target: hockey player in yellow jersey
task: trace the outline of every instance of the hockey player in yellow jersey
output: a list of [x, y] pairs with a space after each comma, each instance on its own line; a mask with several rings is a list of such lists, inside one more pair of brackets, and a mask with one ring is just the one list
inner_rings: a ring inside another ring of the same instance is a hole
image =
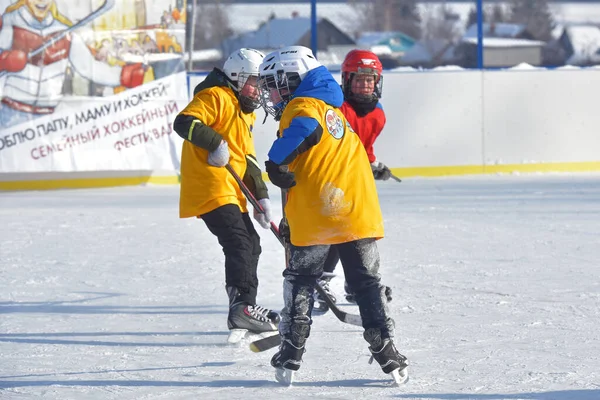
[[276, 313], [256, 304], [258, 282], [257, 267], [261, 252], [260, 237], [254, 228], [248, 213], [246, 200], [237, 183], [225, 167], [228, 163], [249, 188], [267, 213], [263, 214], [254, 211], [254, 218], [264, 229], [270, 229], [271, 208], [266, 185], [263, 180], [256, 158], [252, 135], [252, 130], [256, 116], [254, 111], [260, 104], [257, 85], [258, 68], [264, 56], [260, 51], [243, 48], [232, 53], [226, 61], [222, 69], [215, 68], [195, 89], [194, 99], [179, 113], [174, 122], [174, 130], [184, 139], [181, 164], [180, 218], [200, 217], [222, 247], [225, 257], [225, 274], [226, 290], [229, 297], [229, 312], [227, 323], [230, 333], [229, 342], [240, 341], [246, 332], [259, 333], [276, 330], [279, 317]]
[[285, 213], [289, 227], [289, 262], [284, 274], [284, 306], [279, 327], [282, 344], [270, 363], [277, 369], [278, 379], [289, 383], [294, 371], [299, 370], [306, 341], [310, 333], [314, 286], [321, 275], [330, 246], [334, 246], [338, 249], [346, 279], [356, 296], [364, 328], [364, 337], [369, 344], [369, 349], [385, 373], [393, 373], [404, 381], [407, 377], [407, 359], [398, 352], [393, 342], [394, 324], [389, 314], [378, 270], [380, 261], [376, 241], [384, 236], [383, 222], [373, 175], [364, 147], [339, 109], [343, 102], [342, 90], [329, 71], [318, 62], [310, 50], [301, 46], [289, 46], [268, 54], [259, 67], [259, 84], [261, 101], [265, 110], [279, 121], [278, 137], [269, 151], [266, 169], [272, 183], [288, 191]]

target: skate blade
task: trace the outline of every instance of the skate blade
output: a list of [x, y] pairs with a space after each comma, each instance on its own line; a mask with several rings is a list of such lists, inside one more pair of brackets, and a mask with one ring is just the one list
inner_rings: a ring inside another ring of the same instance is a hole
[[327, 272], [326, 271], [322, 272], [321, 278], [333, 278], [337, 276], [337, 274], [331, 272]]
[[395, 386], [399, 386], [407, 382], [409, 378], [408, 373], [408, 367], [405, 367], [405, 368], [401, 370], [397, 369], [389, 373], [389, 375], [393, 378]]
[[244, 329], [231, 329], [227, 341], [230, 344], [236, 344], [240, 342], [245, 337], [248, 332], [248, 330]]
[[276, 370], [275, 379], [281, 384], [287, 386], [291, 386], [293, 382], [294, 378], [295, 371], [283, 368], [276, 368]]
[[324, 304], [318, 306], [314, 306], [312, 312], [316, 315], [321, 315], [327, 313], [328, 310], [329, 312], [329, 308], [326, 304], [322, 303]]

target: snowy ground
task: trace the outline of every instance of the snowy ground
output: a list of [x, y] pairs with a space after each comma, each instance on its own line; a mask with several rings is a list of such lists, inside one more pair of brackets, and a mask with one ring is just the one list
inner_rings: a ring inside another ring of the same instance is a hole
[[[0, 399], [306, 399], [473, 399], [600, 400], [600, 175], [593, 175], [529, 175], [410, 180], [378, 183], [387, 235], [380, 243], [383, 280], [395, 290], [391, 308], [397, 324], [398, 347], [411, 361], [411, 381], [400, 388], [389, 387], [387, 377], [374, 365], [368, 365], [369, 354], [359, 328], [340, 323], [330, 314], [316, 318], [303, 365], [293, 388], [283, 388], [274, 383], [270, 359], [272, 351], [256, 355], [243, 346], [226, 346], [226, 296], [223, 286], [222, 252], [201, 221], [177, 219], [178, 187], [145, 187], [47, 192], [0, 193]], [[283, 252], [268, 231], [263, 231], [263, 256], [260, 269], [259, 301], [268, 307], [281, 308]], [[343, 279], [335, 278], [333, 287], [341, 295]], [[355, 312], [356, 306], [344, 305], [344, 309]]]

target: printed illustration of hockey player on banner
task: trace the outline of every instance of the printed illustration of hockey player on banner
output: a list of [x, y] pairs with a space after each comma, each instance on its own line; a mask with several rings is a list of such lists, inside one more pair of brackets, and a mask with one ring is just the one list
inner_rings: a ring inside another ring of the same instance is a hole
[[178, 169], [178, 161], [172, 149], [178, 147], [179, 139], [171, 134], [171, 122], [177, 112], [187, 104], [186, 79], [183, 60], [185, 31], [185, 0], [0, 0], [0, 172], [30, 172], [135, 169]]

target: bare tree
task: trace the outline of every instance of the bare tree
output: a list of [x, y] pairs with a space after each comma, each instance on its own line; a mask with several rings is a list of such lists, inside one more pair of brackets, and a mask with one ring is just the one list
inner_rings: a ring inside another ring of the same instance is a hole
[[[484, 8], [483, 13], [483, 22], [498, 23], [506, 22], [510, 22], [511, 18], [510, 15], [510, 11], [506, 9], [503, 5], [498, 3], [491, 6]], [[467, 20], [465, 27], [467, 29], [472, 25], [477, 23], [477, 11], [475, 7], [472, 7], [469, 12]]]
[[554, 19], [549, 7], [547, 0], [510, 0], [509, 5], [511, 14], [510, 21], [516, 23], [525, 25], [526, 29], [538, 40], [547, 41], [552, 39], [552, 31], [555, 25]]
[[421, 38], [421, 18], [418, 11], [418, 5], [417, 0], [347, 0], [357, 10], [360, 17], [359, 21], [357, 21], [358, 31], [399, 31], [416, 39]]
[[216, 0], [212, 3], [201, 2], [201, 0], [196, 0], [196, 25], [194, 28], [194, 45], [195, 49], [202, 49], [218, 47], [223, 40], [231, 36], [234, 33], [230, 27], [228, 8], [229, 1]]
[[501, 4], [497, 3], [492, 6], [486, 10], [486, 20], [495, 23], [507, 22], [510, 21], [510, 14], [506, 8]]
[[[472, 25], [477, 23], [478, 18], [477, 17], [477, 11], [476, 7], [472, 7], [469, 11], [465, 27], [465, 29], [467, 29], [472, 26]], [[485, 21], [485, 16], [484, 19]]]
[[423, 15], [422, 34], [422, 39], [441, 39], [449, 42], [453, 42], [461, 35], [457, 25], [458, 16], [450, 7], [445, 4], [441, 5], [427, 6]]

